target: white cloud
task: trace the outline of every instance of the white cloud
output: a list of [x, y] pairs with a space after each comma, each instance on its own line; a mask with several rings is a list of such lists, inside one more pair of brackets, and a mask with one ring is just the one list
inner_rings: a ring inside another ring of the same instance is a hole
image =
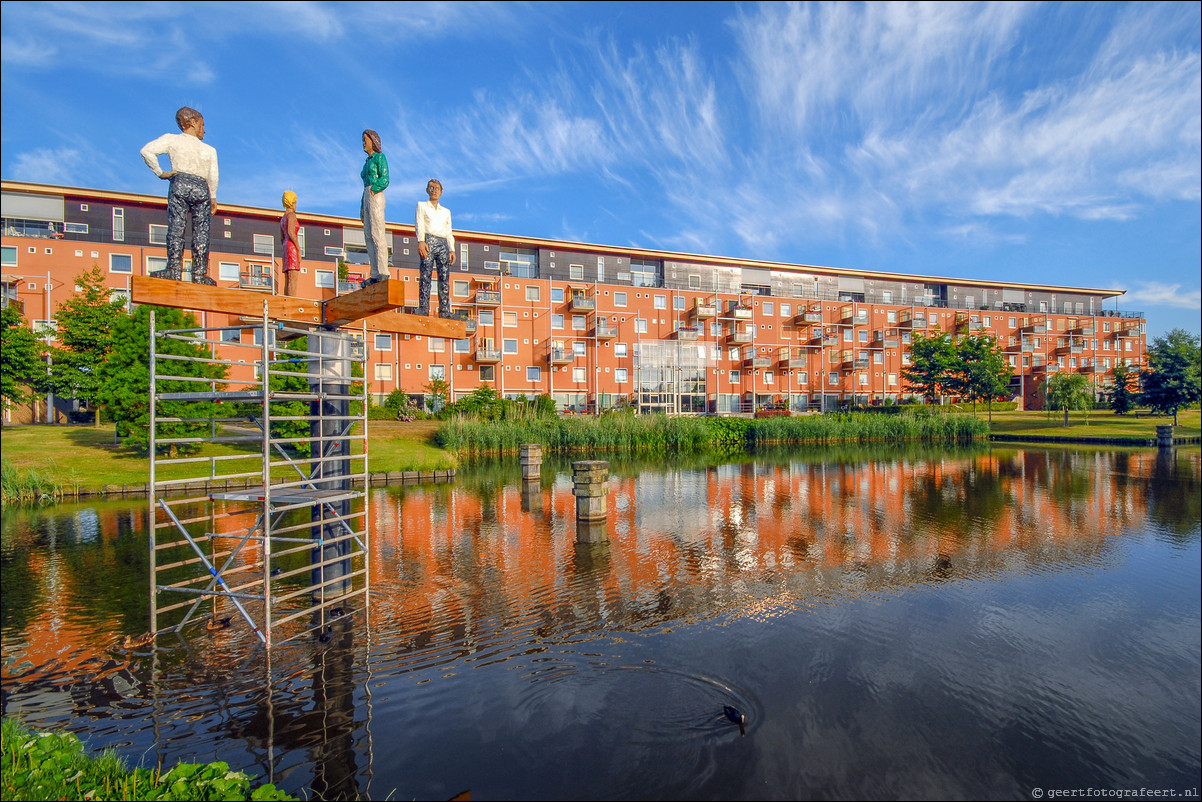
[[80, 168], [85, 164], [83, 154], [79, 149], [69, 147], [56, 149], [42, 148], [19, 154], [13, 165], [13, 175], [16, 180], [34, 183], [44, 183], [64, 185], [76, 185], [79, 181]]
[[1202, 288], [1183, 289], [1181, 284], [1171, 284], [1155, 282], [1137, 282], [1133, 289], [1128, 290], [1123, 300], [1126, 305], [1141, 304], [1151, 306], [1163, 306], [1197, 310], [1202, 308]]

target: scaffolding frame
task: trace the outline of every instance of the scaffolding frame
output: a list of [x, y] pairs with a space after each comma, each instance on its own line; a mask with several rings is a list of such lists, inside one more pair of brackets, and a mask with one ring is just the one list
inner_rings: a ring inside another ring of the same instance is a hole
[[[265, 648], [309, 634], [330, 632], [329, 620], [366, 608], [369, 590], [367, 384], [361, 376], [359, 392], [353, 393], [352, 364], [365, 365], [365, 326], [357, 342], [350, 333], [271, 320], [265, 301], [261, 320], [231, 326], [158, 330], [153, 310], [150, 315], [149, 400], [150, 631], [180, 633], [208, 618], [208, 628], [225, 628], [236, 619], [247, 624]], [[211, 378], [215, 367], [253, 366], [254, 376], [228, 380]], [[187, 453], [203, 445], [233, 452], [200, 456]], [[217, 343], [226, 357], [246, 348], [249, 359], [217, 358]], [[308, 337], [306, 351], [286, 346], [300, 337]], [[248, 328], [255, 332], [254, 343], [242, 343], [241, 332]], [[221, 336], [235, 327], [241, 331], [236, 340]], [[169, 342], [186, 342], [193, 348], [162, 347]], [[350, 403], [360, 402], [360, 413], [350, 414]], [[297, 522], [301, 510], [309, 510], [308, 520]], [[303, 414], [295, 406], [307, 403]]]

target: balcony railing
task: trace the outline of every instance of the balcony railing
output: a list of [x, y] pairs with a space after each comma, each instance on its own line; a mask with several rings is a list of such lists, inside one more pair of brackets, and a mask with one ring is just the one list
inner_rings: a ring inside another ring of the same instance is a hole
[[782, 367], [791, 368], [805, 367], [807, 363], [807, 355], [805, 350], [787, 347], [781, 349], [778, 353], [778, 362]]
[[574, 353], [570, 350], [563, 348], [550, 348], [548, 356], [549, 362], [554, 365], [560, 365], [572, 363], [575, 359]]
[[682, 341], [695, 341], [700, 337], [700, 332], [697, 327], [685, 326], [676, 330], [675, 335], [675, 339]]
[[753, 342], [754, 337], [752, 333], [747, 331], [741, 331], [735, 330], [728, 334], [727, 339], [729, 343], [738, 344], [749, 344]]
[[691, 310], [692, 316], [699, 320], [715, 318], [717, 315], [717, 306], [714, 304], [695, 304]]
[[581, 311], [590, 312], [596, 310], [596, 301], [594, 297], [589, 296], [579, 293], [575, 293], [571, 296], [570, 307], [571, 311]]
[[739, 320], [750, 320], [753, 316], [753, 311], [751, 307], [743, 306], [735, 306], [727, 311], [726, 317]]
[[270, 275], [258, 275], [246, 273], [239, 273], [239, 288], [244, 289], [270, 292], [273, 288], [273, 277]]
[[1140, 336], [1138, 328], [1133, 327], [1122, 329], [1117, 329], [1114, 333], [1114, 337], [1119, 338], [1136, 338]]
[[502, 355], [499, 349], [482, 346], [476, 348], [475, 357], [475, 361], [482, 363], [496, 363], [501, 361]]
[[499, 306], [501, 302], [501, 291], [477, 289], [475, 299], [477, 305], [486, 306]]
[[765, 356], [758, 356], [745, 358], [743, 364], [745, 368], [767, 368], [771, 366], [771, 359]]

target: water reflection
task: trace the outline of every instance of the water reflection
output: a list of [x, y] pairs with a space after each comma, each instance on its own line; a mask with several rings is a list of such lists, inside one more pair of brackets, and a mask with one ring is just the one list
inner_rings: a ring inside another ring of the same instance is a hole
[[[612, 459], [608, 521], [595, 531], [576, 521], [568, 462], [546, 458], [541, 480], [523, 483], [517, 461], [473, 466], [453, 485], [385, 488], [371, 494], [371, 609], [333, 622], [326, 634], [265, 654], [239, 625], [154, 649], [122, 650], [122, 637], [147, 630], [145, 508], [114, 504], [5, 512], [0, 543], [3, 707], [36, 725], [61, 722], [135, 758], [225, 760], [295, 790], [308, 787], [325, 799], [370, 794], [447, 798], [470, 785], [486, 796], [690, 796], [900, 795], [877, 784], [883, 770], [912, 793], [1009, 795], [1033, 775], [1020, 767], [1032, 729], [1024, 723], [1000, 742], [977, 728], [1039, 699], [1051, 716], [1086, 721], [1115, 705], [1114, 683], [1144, 688], [1148, 662], [1175, 667], [1157, 680], [1180, 700], [1159, 714], [1121, 719], [1148, 744], [1101, 773], [1197, 771], [1197, 718], [1173, 719], [1173, 711], [1197, 709], [1200, 467], [1196, 452], [988, 449], [954, 451], [901, 447], [865, 450], [769, 451], [736, 463], [689, 457], [666, 469], [649, 461]], [[1126, 663], [1082, 657], [1097, 691], [1046, 691], [1038, 680], [994, 695], [976, 665], [1023, 678], [1041, 650], [1051, 666], [1079, 655], [1059, 652], [1065, 634], [1033, 636], [1059, 624], [1079, 630], [1103, 621], [1111, 639], [1142, 644]], [[1091, 757], [1036, 764], [1067, 779], [1114, 750], [1074, 725], [1064, 740]], [[724, 702], [750, 713], [747, 740], [720, 724]], [[915, 650], [922, 633], [946, 627], [968, 637], [943, 637], [935, 655]], [[732, 748], [757, 767], [753, 786], [732, 773]], [[800, 766], [794, 753], [822, 740], [826, 764]], [[893, 739], [852, 720], [863, 714], [896, 723]], [[890, 680], [867, 679], [866, 665], [891, 655]], [[944, 750], [975, 743], [963, 761], [938, 758]], [[1140, 615], [1129, 614], [1132, 575], [1139, 578]], [[871, 752], [881, 765], [847, 770]], [[1167, 565], [1160, 544], [1186, 556]], [[1026, 600], [1041, 593], [1057, 616]], [[794, 665], [808, 665], [804, 679], [789, 679]], [[917, 677], [913, 666], [929, 661], [930, 677]], [[1095, 602], [1093, 612], [1073, 607], [1081, 597]], [[997, 607], [996, 593], [1024, 600]], [[1039, 726], [1063, 731], [1059, 718]]]

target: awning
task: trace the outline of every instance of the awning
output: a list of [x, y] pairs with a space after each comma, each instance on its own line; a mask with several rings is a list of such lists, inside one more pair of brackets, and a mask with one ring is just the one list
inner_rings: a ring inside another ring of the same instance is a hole
[[476, 283], [491, 284], [497, 283], [500, 279], [498, 277], [486, 276], [474, 276], [473, 279]]

